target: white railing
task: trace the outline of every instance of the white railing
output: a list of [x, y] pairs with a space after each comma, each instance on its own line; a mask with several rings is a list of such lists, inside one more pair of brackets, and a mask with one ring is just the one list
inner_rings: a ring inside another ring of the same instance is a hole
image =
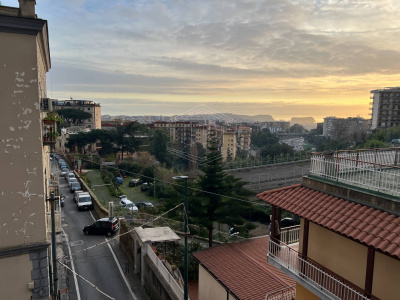
[[276, 241], [269, 240], [269, 247], [268, 260], [274, 261], [295, 275], [326, 296], [331, 299], [356, 300], [367, 300], [370, 299], [344, 283], [339, 279], [327, 273], [320, 268], [300, 256], [298, 252], [286, 245], [281, 243], [279, 245]]
[[295, 300], [296, 298], [296, 285], [293, 285], [280, 290], [269, 293], [266, 295], [265, 300]]
[[[357, 159], [353, 159], [354, 153], [345, 158], [343, 153], [332, 156], [328, 156], [320, 154], [314, 154], [311, 158], [311, 167], [310, 174], [330, 179], [339, 182], [356, 186], [370, 190], [376, 191], [395, 196], [400, 196], [400, 167], [398, 167], [397, 152], [393, 151], [389, 153], [386, 151], [374, 155], [367, 153], [360, 153]], [[381, 162], [385, 162], [387, 164], [373, 163], [374, 160]], [[361, 155], [364, 160], [360, 160]]]
[[297, 226], [292, 226], [284, 228], [281, 229], [281, 234], [280, 232], [281, 237], [281, 241], [286, 244], [291, 244], [299, 242], [300, 232], [300, 225], [295, 225]]
[[150, 246], [150, 245], [146, 244], [147, 248], [146, 251], [150, 259], [154, 264], [173, 290], [180, 300], [184, 298], [184, 292], [177, 282], [175, 280], [171, 273], [169, 272], [162, 262], [156, 255]]

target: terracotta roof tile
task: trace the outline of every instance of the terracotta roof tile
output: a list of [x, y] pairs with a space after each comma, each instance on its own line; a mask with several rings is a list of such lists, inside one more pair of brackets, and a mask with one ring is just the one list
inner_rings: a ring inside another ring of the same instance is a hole
[[257, 194], [258, 198], [283, 209], [340, 234], [356, 240], [366, 245], [375, 247], [388, 254], [395, 256], [400, 259], [400, 218], [392, 214], [359, 204], [355, 203], [298, 185], [294, 185]]
[[268, 263], [267, 260], [269, 237], [268, 236], [229, 243], [203, 250], [194, 253], [194, 255], [200, 262], [200, 263], [237, 296], [241, 299], [248, 300], [264, 300], [267, 293], [273, 292], [295, 284], [295, 281]]

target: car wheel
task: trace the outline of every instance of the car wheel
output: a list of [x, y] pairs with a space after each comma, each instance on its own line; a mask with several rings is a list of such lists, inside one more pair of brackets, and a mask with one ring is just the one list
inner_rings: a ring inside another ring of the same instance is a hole
[[107, 235], [109, 237], [113, 236], [112, 235], [112, 232], [108, 232]]
[[85, 235], [89, 235], [89, 231], [87, 230], [85, 230], [84, 233]]

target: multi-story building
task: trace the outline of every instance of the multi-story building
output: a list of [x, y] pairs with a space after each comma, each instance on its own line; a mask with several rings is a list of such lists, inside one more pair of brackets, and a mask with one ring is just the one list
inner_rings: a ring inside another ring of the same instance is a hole
[[273, 133], [284, 132], [288, 132], [290, 127], [290, 122], [282, 121], [274, 121], [270, 122], [262, 122], [261, 125], [261, 129], [267, 129], [271, 132]]
[[400, 87], [391, 87], [383, 89], [376, 90], [372, 90], [371, 93], [372, 94], [371, 99], [373, 99], [372, 106], [372, 116], [371, 129], [388, 128], [395, 127], [400, 124]]
[[1, 217], [0, 234], [0, 265], [1, 275], [0, 294], [2, 299], [48, 299], [50, 295], [50, 267], [53, 263], [50, 249], [49, 202], [46, 202], [52, 192], [56, 192], [57, 185], [53, 184], [56, 180], [51, 174], [49, 154], [51, 145], [56, 139], [45, 139], [55, 132], [54, 124], [44, 125], [43, 120], [46, 115], [47, 103], [42, 101], [46, 96], [46, 73], [51, 68], [47, 21], [36, 17], [34, 0], [19, 0], [19, 8], [0, 6], [0, 82], [1, 86], [0, 93], [1, 104], [0, 115], [1, 122], [0, 157], [1, 178], [0, 191], [0, 213]]
[[87, 128], [92, 129], [101, 129], [101, 108], [100, 104], [93, 102], [95, 101], [83, 100], [56, 100], [52, 99], [52, 105], [54, 110], [65, 109], [78, 109], [91, 114], [92, 118], [84, 120], [81, 125]]
[[334, 140], [339, 140], [349, 142], [356, 142], [361, 140], [365, 138], [367, 134], [369, 127], [368, 120], [363, 118], [358, 117], [340, 118], [332, 117], [324, 118], [323, 129], [323, 135], [330, 138]]
[[[260, 199], [270, 204], [272, 213], [271, 236], [269, 243], [268, 262], [280, 269], [296, 281], [296, 299], [357, 299], [361, 300], [374, 299], [398, 299], [400, 291], [400, 204], [398, 200], [400, 195], [400, 186], [399, 150], [394, 148], [376, 150], [340, 151], [332, 155], [312, 154], [310, 175], [303, 178], [303, 183], [264, 192], [258, 195]], [[280, 230], [281, 215], [283, 210], [300, 217], [299, 244], [289, 244], [281, 241], [289, 235]]]
[[230, 160], [234, 160], [236, 156], [237, 145], [236, 144], [236, 133], [234, 129], [228, 129], [223, 132], [222, 137], [222, 145], [221, 150], [223, 161], [227, 161], [230, 156]]
[[240, 150], [249, 151], [251, 146], [251, 137], [252, 129], [249, 127], [238, 127], [236, 131], [237, 137], [237, 149]]

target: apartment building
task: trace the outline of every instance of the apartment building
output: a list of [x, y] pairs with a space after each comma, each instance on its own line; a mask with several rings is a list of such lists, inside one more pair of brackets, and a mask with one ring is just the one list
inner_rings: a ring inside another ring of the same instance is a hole
[[[361, 300], [374, 299], [398, 299], [400, 292], [400, 205], [398, 200], [400, 195], [400, 187], [398, 183], [400, 178], [399, 155], [398, 148], [376, 150], [340, 151], [331, 155], [312, 154], [310, 175], [304, 177], [302, 183], [265, 192], [258, 194], [258, 198], [270, 204], [272, 209], [271, 236], [269, 243], [268, 261], [296, 281], [296, 299], [357, 299]], [[299, 243], [292, 243], [283, 242], [284, 235], [280, 230], [281, 215], [283, 210], [300, 217]]]
[[346, 141], [351, 142], [356, 142], [361, 140], [365, 138], [369, 129], [369, 120], [363, 118], [357, 117], [340, 118], [332, 117], [325, 117], [323, 125], [323, 135], [330, 138], [334, 140]]
[[230, 157], [229, 160], [234, 160], [236, 156], [237, 144], [236, 137], [236, 133], [234, 129], [228, 129], [223, 132], [222, 137], [222, 145], [221, 149], [222, 157], [224, 162], [228, 160], [228, 157]]
[[290, 126], [290, 122], [282, 121], [273, 121], [271, 122], [262, 122], [261, 125], [261, 129], [268, 129], [271, 133], [288, 132], [289, 132]]
[[371, 129], [388, 128], [395, 127], [400, 124], [400, 87], [389, 87], [384, 89], [372, 90], [371, 93], [372, 94], [371, 99], [373, 100], [371, 109], [372, 110], [371, 125]]
[[246, 126], [246, 127], [241, 126], [236, 129], [237, 139], [237, 149], [240, 150], [248, 151], [250, 150], [251, 142], [251, 136], [252, 130], [251, 128]]
[[0, 227], [0, 265], [1, 275], [0, 294], [2, 299], [48, 299], [50, 295], [50, 276], [52, 262], [50, 248], [49, 203], [45, 200], [57, 189], [56, 180], [51, 174], [49, 155], [51, 145], [55, 141], [50, 139], [45, 141], [44, 137], [55, 131], [54, 125], [42, 123], [46, 115], [42, 101], [46, 96], [46, 73], [51, 68], [47, 21], [36, 17], [34, 0], [19, 0], [19, 8], [0, 6], [0, 82], [1, 86], [0, 93], [1, 104], [0, 115], [1, 122], [0, 157], [1, 178], [0, 191], [0, 213], [2, 221]]
[[101, 108], [100, 104], [93, 102], [95, 101], [83, 100], [58, 100], [52, 99], [52, 105], [54, 110], [65, 109], [78, 109], [91, 114], [92, 118], [84, 120], [81, 125], [87, 128], [92, 129], [101, 129]]

